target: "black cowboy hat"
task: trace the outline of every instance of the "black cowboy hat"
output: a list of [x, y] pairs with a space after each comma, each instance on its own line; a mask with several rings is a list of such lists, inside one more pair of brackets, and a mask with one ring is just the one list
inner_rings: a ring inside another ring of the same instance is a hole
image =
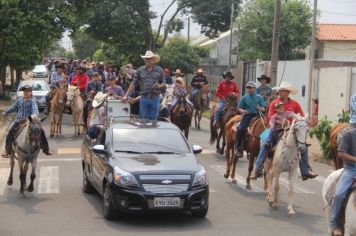
[[66, 67], [67, 66], [63, 63], [60, 63], [54, 67], [57, 68], [61, 68], [65, 69]]
[[77, 69], [82, 71], [85, 72], [86, 72], [87, 68], [84, 66], [81, 65], [77, 67]]
[[223, 78], [227, 78], [225, 77], [230, 76], [231, 80], [232, 79], [235, 77], [233, 76], [231, 71], [224, 71], [223, 74]]
[[271, 78], [265, 75], [261, 75], [261, 77], [258, 77], [257, 80], [260, 81], [263, 79], [267, 81], [266, 82], [267, 84], [271, 82]]
[[32, 87], [28, 85], [25, 85], [21, 87], [20, 90], [20, 91], [31, 90], [32, 92]]

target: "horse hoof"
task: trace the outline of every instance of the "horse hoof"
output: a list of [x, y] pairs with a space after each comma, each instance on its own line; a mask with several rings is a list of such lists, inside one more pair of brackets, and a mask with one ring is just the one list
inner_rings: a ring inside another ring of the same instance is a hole
[[295, 211], [293, 210], [289, 210], [288, 213], [288, 217], [292, 217], [295, 216]]
[[24, 192], [20, 192], [20, 197], [24, 199], [26, 198], [26, 196]]
[[12, 180], [8, 180], [7, 183], [8, 186], [10, 186], [14, 183], [13, 182]]
[[54, 134], [50, 134], [50, 137], [54, 137]]
[[273, 207], [273, 201], [268, 200], [269, 206], [272, 207]]
[[228, 179], [228, 174], [224, 174], [224, 178]]
[[29, 186], [27, 189], [28, 192], [33, 192], [34, 189], [33, 186]]
[[246, 190], [252, 190], [251, 186], [250, 185], [246, 185]]
[[231, 179], [231, 183], [236, 184], [237, 182], [236, 178], [232, 178], [234, 179]]

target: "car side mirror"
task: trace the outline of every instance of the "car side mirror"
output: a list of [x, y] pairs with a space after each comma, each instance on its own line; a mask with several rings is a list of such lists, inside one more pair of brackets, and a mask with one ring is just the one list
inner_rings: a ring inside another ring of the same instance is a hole
[[103, 145], [94, 145], [92, 149], [95, 154], [106, 154], [107, 152], [107, 150], [105, 150], [105, 146]]
[[194, 154], [198, 154], [202, 152], [202, 147], [198, 145], [193, 145], [193, 152]]

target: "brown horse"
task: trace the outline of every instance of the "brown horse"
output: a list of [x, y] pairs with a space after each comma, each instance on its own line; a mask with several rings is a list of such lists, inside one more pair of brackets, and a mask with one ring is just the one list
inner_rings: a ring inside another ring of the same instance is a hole
[[191, 124], [192, 116], [193, 111], [192, 110], [191, 106], [187, 103], [186, 96], [179, 96], [178, 100], [176, 105], [171, 113], [171, 122], [180, 128], [182, 132], [184, 132], [185, 137], [188, 139], [189, 129]]
[[330, 133], [330, 137], [329, 141], [331, 149], [331, 153], [334, 164], [335, 170], [337, 170], [343, 167], [343, 162], [341, 158], [338, 158], [337, 151], [340, 140], [339, 134], [340, 134], [345, 131], [348, 126], [349, 128], [349, 124], [345, 123], [339, 123], [337, 124], [331, 128]]
[[80, 135], [80, 126], [82, 121], [83, 111], [83, 101], [81, 96], [80, 91], [76, 86], [69, 86], [67, 94], [68, 99], [72, 100], [71, 101], [72, 121], [73, 121], [74, 129], [74, 135]]
[[200, 128], [200, 122], [203, 114], [205, 110], [205, 105], [207, 100], [207, 96], [209, 88], [209, 85], [207, 84], [205, 85], [203, 85], [201, 89], [197, 92], [193, 100], [194, 107], [195, 113], [194, 111], [195, 128], [201, 129]]
[[237, 122], [241, 121], [242, 117], [241, 115], [235, 115], [229, 119], [225, 125], [224, 129], [226, 130], [224, 132], [226, 143], [225, 155], [226, 159], [226, 171], [224, 175], [225, 178], [227, 178], [233, 182], [236, 182], [235, 174], [236, 166], [238, 158], [236, 157], [234, 151], [235, 153], [234, 147], [235, 149], [236, 135], [236, 131], [233, 130], [233, 128]]
[[[50, 108], [51, 106], [50, 113], [51, 128], [50, 131], [50, 137], [53, 137], [55, 133], [56, 135], [61, 134], [62, 119], [65, 106], [66, 102], [66, 86], [63, 84], [57, 84], [56, 89], [53, 96], [50, 101]], [[56, 120], [56, 114], [58, 117], [57, 123]]]
[[[212, 125], [214, 124], [214, 118], [216, 111], [216, 105], [213, 105], [210, 120], [210, 132], [211, 134], [209, 143], [212, 145], [216, 140], [216, 151], [222, 155], [224, 153], [224, 149], [226, 144], [224, 132], [225, 132], [225, 125], [231, 117], [235, 116], [237, 113], [237, 101], [238, 101], [237, 97], [233, 93], [226, 98], [225, 105], [222, 112], [220, 117], [216, 125]], [[220, 141], [221, 137], [223, 140], [221, 149], [220, 146]]]
[[93, 90], [90, 90], [86, 99], [84, 102], [83, 113], [82, 118], [83, 116], [83, 124], [84, 122], [83, 129], [83, 130], [84, 135], [87, 131], [87, 127], [89, 127], [89, 123], [91, 111], [93, 110], [92, 103], [93, 100], [97, 92], [95, 89], [91, 89]]

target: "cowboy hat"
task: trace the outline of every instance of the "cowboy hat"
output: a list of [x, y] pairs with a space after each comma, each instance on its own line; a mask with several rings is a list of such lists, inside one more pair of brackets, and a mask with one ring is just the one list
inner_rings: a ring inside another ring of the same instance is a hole
[[63, 63], [60, 63], [56, 65], [55, 68], [61, 68], [65, 69], [66, 67], [67, 66]]
[[176, 74], [181, 74], [181, 70], [179, 69], [175, 69], [177, 70], [173, 73]]
[[298, 93], [298, 89], [297, 88], [292, 86], [289, 82], [285, 81], [282, 81], [280, 85], [281, 86], [275, 87], [272, 89], [275, 90], [279, 91], [284, 90], [289, 91], [291, 95], [296, 95]]
[[151, 51], [147, 50], [149, 51], [146, 51], [145, 55], [141, 55], [141, 58], [145, 60], [146, 59], [152, 59], [152, 63], [158, 63], [160, 60], [160, 56], [156, 54], [155, 54]]
[[177, 80], [176, 78], [176, 84], [178, 81], [181, 85], [185, 86], [185, 83], [183, 79], [182, 78], [178, 78]]
[[204, 73], [203, 69], [199, 68], [197, 71], [197, 73]]
[[259, 81], [263, 80], [262, 79], [266, 80], [267, 85], [269, 82], [270, 84], [271, 78], [265, 75], [262, 75], [256, 79]]
[[101, 92], [98, 92], [95, 96], [92, 103], [92, 107], [94, 108], [100, 106], [105, 100], [107, 96], [108, 95]]
[[248, 81], [248, 82], [245, 87], [248, 88], [246, 87], [251, 87], [256, 88], [256, 83], [252, 81]]
[[28, 85], [25, 85], [21, 87], [20, 90], [21, 91], [29, 90], [32, 91], [32, 87]]
[[231, 71], [224, 71], [223, 74], [223, 78], [226, 78], [228, 76], [232, 79], [235, 77], [233, 76]]

